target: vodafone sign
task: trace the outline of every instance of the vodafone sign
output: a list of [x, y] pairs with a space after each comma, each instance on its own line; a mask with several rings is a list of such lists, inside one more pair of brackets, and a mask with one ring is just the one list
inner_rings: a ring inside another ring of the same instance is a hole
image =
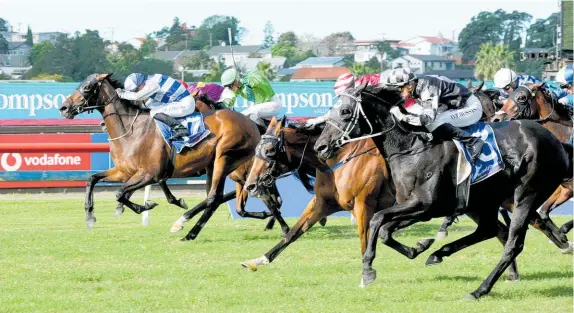
[[[24, 154], [24, 156], [18, 153], [5, 153], [0, 156], [0, 168], [9, 172], [21, 170], [80, 170], [89, 169], [89, 162], [84, 161], [86, 158], [85, 153], [77, 154], [64, 154], [62, 155], [58, 153], [35, 154]], [[88, 161], [89, 159], [89, 155], [87, 155]]]
[[[21, 171], [66, 171], [91, 170], [91, 153], [0, 153], [0, 171], [12, 172]], [[33, 134], [19, 135], [0, 135], [0, 142], [5, 143], [46, 143], [48, 142], [59, 143], [63, 142], [70, 143], [76, 142], [81, 143], [90, 142], [90, 134]]]

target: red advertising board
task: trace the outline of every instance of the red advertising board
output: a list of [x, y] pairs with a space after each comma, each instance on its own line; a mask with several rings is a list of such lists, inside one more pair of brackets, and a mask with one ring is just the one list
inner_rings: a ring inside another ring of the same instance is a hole
[[[15, 171], [62, 171], [91, 170], [91, 153], [67, 153], [0, 153], [0, 171], [14, 172]], [[0, 134], [0, 143], [87, 143], [91, 142], [90, 134]]]

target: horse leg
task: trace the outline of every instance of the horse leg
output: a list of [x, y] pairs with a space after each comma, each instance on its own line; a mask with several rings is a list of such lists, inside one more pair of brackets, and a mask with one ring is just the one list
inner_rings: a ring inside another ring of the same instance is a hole
[[511, 222], [511, 219], [509, 215], [508, 209], [507, 209], [503, 207], [503, 208], [499, 210], [499, 212], [503, 219], [506, 226], [509, 226]]
[[[124, 213], [125, 210], [124, 205], [123, 203], [119, 202], [118, 203], [116, 209], [115, 216], [119, 217], [120, 215]], [[128, 199], [130, 199], [135, 191], [130, 192], [126, 193], [125, 197]]]
[[274, 226], [276, 221], [275, 217], [271, 216], [269, 220], [264, 229], [264, 231], [270, 231], [272, 230]]
[[238, 183], [236, 185], [236, 211], [239, 216], [246, 218], [262, 219], [266, 219], [274, 215], [270, 212], [263, 211], [261, 212], [249, 212], [245, 211], [245, 208], [248, 197], [248, 192], [244, 189], [242, 184]]
[[126, 196], [141, 188], [153, 183], [153, 176], [147, 173], [143, 172], [139, 172], [133, 176], [121, 187], [116, 196], [116, 200], [131, 209], [137, 214], [141, 214], [141, 212], [153, 209], [158, 204], [151, 200], [146, 201], [144, 205], [139, 205], [130, 201]]
[[569, 232], [574, 226], [574, 220], [569, 220], [571, 221], [567, 222], [560, 227], [560, 231], [565, 234]]
[[[193, 218], [197, 214], [205, 209], [208, 201], [207, 199], [206, 199], [199, 203], [193, 208], [184, 213], [179, 219], [174, 222], [170, 231], [172, 233], [178, 232], [184, 228], [184, 224]], [[224, 194], [221, 203], [224, 203], [233, 199], [236, 198], [235, 190], [226, 194]]]
[[537, 216], [533, 218], [530, 223], [537, 229], [544, 233], [548, 239], [558, 247], [563, 252], [561, 253], [570, 254], [573, 252], [573, 248], [567, 238], [566, 233], [562, 232], [550, 218], [545, 219], [536, 214]]
[[114, 167], [105, 171], [94, 174], [90, 176], [86, 184], [85, 206], [86, 218], [88, 229], [91, 229], [94, 225], [96, 221], [95, 216], [93, 212], [94, 208], [93, 193], [95, 185], [101, 180], [105, 179], [109, 181], [119, 181], [123, 178], [123, 174], [118, 169]]
[[158, 183], [164, 193], [169, 204], [172, 204], [177, 206], [183, 209], [188, 209], [188, 207], [184, 199], [182, 198], [176, 199], [176, 198], [172, 193], [167, 184], [166, 180], [160, 180]]
[[457, 217], [458, 216], [449, 216], [445, 217], [441, 226], [439, 230], [436, 235], [436, 240], [443, 240], [447, 238], [448, 236], [448, 227], [449, 227], [453, 224]]
[[417, 222], [417, 219], [410, 219], [412, 220], [400, 221], [392, 221], [384, 224], [381, 229], [380, 236], [383, 243], [387, 246], [402, 254], [410, 259], [414, 259], [420, 254], [429, 249], [436, 239], [433, 238], [426, 238], [421, 240], [417, 242], [417, 247], [415, 248], [407, 246], [397, 241], [392, 237], [392, 233], [397, 229], [404, 228]]
[[540, 215], [543, 219], [548, 219], [551, 211], [558, 206], [562, 204], [571, 198], [573, 194], [572, 189], [568, 186], [560, 185], [554, 192], [549, 199], [545, 201], [543, 205], [537, 210]]
[[265, 265], [270, 263], [288, 246], [295, 241], [302, 235], [312, 227], [315, 223], [328, 214], [328, 209], [326, 206], [326, 201], [321, 197], [314, 196], [308, 204], [298, 220], [284, 237], [274, 247], [261, 257], [241, 263], [242, 266], [250, 269], [251, 270], [255, 270], [260, 265]]
[[269, 191], [269, 196], [265, 199], [263, 201], [269, 209], [273, 215], [273, 219], [277, 220], [281, 227], [284, 235], [286, 235], [289, 231], [289, 227], [283, 218], [280, 211], [281, 203], [280, 196], [278, 191], [276, 185], [272, 186]]
[[196, 224], [181, 241], [194, 240], [218, 207], [222, 202], [223, 197], [222, 196], [225, 179], [229, 172], [228, 165], [232, 163], [229, 156], [223, 155], [215, 160], [211, 180], [211, 186], [203, 214], [199, 219]]

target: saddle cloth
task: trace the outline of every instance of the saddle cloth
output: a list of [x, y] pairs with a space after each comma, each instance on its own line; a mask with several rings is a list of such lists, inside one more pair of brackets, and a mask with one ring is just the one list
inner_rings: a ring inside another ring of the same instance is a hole
[[465, 145], [454, 139], [454, 141], [459, 151], [459, 155], [457, 171], [457, 183], [459, 184], [465, 181], [470, 174], [470, 184], [475, 184], [488, 178], [505, 168], [500, 151], [495, 138], [493, 130], [488, 124], [479, 122], [463, 129], [476, 137], [480, 137], [486, 143], [483, 147], [482, 154], [475, 160], [474, 164], [471, 164], [470, 159], [470, 155], [467, 150]]
[[207, 137], [211, 133], [205, 127], [202, 114], [199, 112], [195, 112], [182, 118], [175, 118], [179, 123], [188, 129], [190, 136], [182, 139], [174, 140], [169, 139], [175, 135], [169, 126], [155, 119], [154, 120], [162, 136], [168, 145], [173, 145], [177, 153], [180, 153], [186, 147], [193, 147]]

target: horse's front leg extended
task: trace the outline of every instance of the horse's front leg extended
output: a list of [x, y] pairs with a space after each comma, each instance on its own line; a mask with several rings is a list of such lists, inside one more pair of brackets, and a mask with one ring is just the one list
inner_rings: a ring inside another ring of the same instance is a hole
[[97, 173], [91, 176], [88, 180], [86, 186], [85, 204], [86, 220], [88, 229], [91, 229], [94, 225], [96, 221], [95, 216], [93, 212], [94, 208], [93, 193], [95, 185], [100, 181], [105, 179], [107, 181], [120, 181], [124, 178], [123, 174], [118, 169], [114, 167], [105, 171]]

